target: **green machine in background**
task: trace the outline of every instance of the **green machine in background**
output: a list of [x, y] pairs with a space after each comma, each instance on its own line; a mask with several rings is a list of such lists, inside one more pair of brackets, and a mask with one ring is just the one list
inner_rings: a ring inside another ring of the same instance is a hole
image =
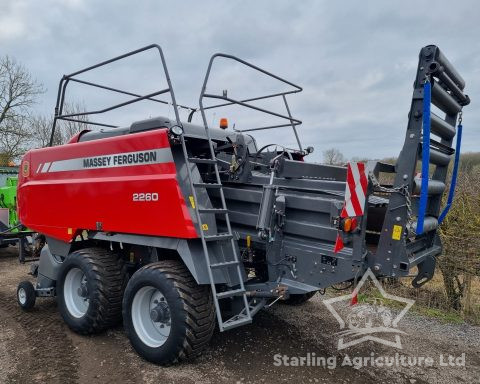
[[16, 197], [18, 177], [16, 176], [7, 176], [4, 183], [0, 181], [0, 185], [5, 185], [0, 187], [0, 209], [5, 210], [0, 213], [0, 226], [2, 231], [12, 228], [11, 232], [19, 232], [18, 224], [18, 220], [16, 208]]
[[17, 187], [18, 175], [18, 167], [4, 166], [6, 167], [0, 167], [0, 247], [5, 247], [9, 245], [15, 245], [18, 241], [18, 234], [21, 230], [21, 226], [18, 220], [16, 206]]
[[37, 236], [31, 231], [26, 228], [18, 221], [17, 208], [17, 195], [18, 167], [7, 166], [9, 167], [0, 167], [0, 248], [4, 248], [13, 245], [19, 244], [19, 258], [20, 262], [25, 262], [27, 257], [36, 256], [36, 245], [44, 239]]

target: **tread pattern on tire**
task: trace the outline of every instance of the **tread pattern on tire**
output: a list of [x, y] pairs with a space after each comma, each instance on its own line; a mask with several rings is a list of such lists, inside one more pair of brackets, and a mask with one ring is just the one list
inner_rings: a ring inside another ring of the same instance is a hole
[[90, 269], [94, 272], [94, 285], [97, 292], [94, 296], [95, 304], [90, 296], [90, 305], [95, 305], [96, 309], [93, 313], [86, 312], [88, 326], [77, 324], [68, 324], [75, 331], [82, 334], [87, 334], [96, 333], [117, 325], [121, 322], [122, 316], [122, 305], [123, 295], [126, 284], [126, 267], [124, 261], [117, 255], [109, 251], [102, 248], [86, 248], [74, 252], [67, 257], [81, 257], [88, 264]]
[[182, 346], [177, 358], [172, 360], [171, 364], [180, 361], [194, 359], [207, 347], [215, 328], [215, 311], [212, 294], [210, 288], [205, 285], [198, 285], [189, 271], [182, 263], [176, 260], [166, 260], [156, 263], [152, 263], [142, 268], [145, 270], [158, 270], [162, 272], [168, 280], [170, 279], [183, 301], [183, 307], [186, 313], [186, 334]]

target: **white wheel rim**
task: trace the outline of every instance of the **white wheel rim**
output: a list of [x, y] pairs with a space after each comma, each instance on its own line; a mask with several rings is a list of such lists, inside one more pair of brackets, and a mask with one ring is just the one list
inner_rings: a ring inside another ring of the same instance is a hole
[[66, 274], [64, 285], [64, 299], [68, 311], [74, 318], [82, 318], [86, 313], [89, 306], [89, 300], [88, 295], [86, 292], [87, 282], [86, 277], [82, 270], [78, 268], [73, 268]]
[[[131, 315], [133, 325], [136, 333], [140, 340], [149, 347], [156, 348], [162, 346], [168, 338], [171, 330], [171, 319], [169, 306], [163, 294], [157, 288], [150, 286], [146, 286], [137, 291], [132, 302]], [[152, 310], [162, 313], [161, 320], [156, 321], [152, 319]]]
[[20, 304], [24, 305], [26, 303], [27, 297], [27, 296], [26, 292], [24, 288], [20, 288], [18, 291], [18, 297]]

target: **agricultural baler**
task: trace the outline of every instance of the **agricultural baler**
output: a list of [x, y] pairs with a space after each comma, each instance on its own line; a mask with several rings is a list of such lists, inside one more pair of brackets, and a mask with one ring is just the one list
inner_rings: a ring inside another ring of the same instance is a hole
[[[151, 45], [62, 77], [60, 82], [52, 132], [52, 142], [58, 120], [79, 121], [145, 100], [172, 106], [176, 118], [157, 117], [120, 127], [88, 119], [88, 124], [101, 126], [75, 135], [67, 144], [29, 151], [23, 158], [18, 191], [19, 212], [22, 223], [47, 237], [38, 263], [33, 269], [37, 284], [22, 282], [18, 288], [18, 302], [25, 310], [33, 307], [36, 297], [57, 297], [59, 312], [71, 329], [83, 335], [98, 332], [123, 322], [128, 337], [139, 354], [153, 362], [165, 364], [195, 357], [208, 345], [217, 321], [220, 332], [251, 323], [254, 315], [263, 308], [276, 302], [293, 305], [304, 303], [317, 292], [344, 281], [354, 283], [370, 268], [378, 278], [408, 276], [415, 270], [414, 286], [419, 287], [431, 279], [442, 247], [437, 230], [452, 202], [462, 129], [454, 127], [469, 99], [463, 91], [466, 83], [436, 45], [425, 46], [420, 53], [404, 145], [395, 165], [375, 161], [335, 166], [307, 162], [312, 147], [303, 148], [297, 131], [301, 121], [292, 115], [286, 99], [303, 88], [232, 55], [216, 54], [211, 58], [200, 94], [198, 109], [177, 104], [161, 47]], [[168, 87], [143, 95], [84, 80], [83, 74], [149, 50], [158, 52]], [[289, 90], [239, 99], [208, 91], [212, 68], [217, 59], [238, 64], [283, 85]], [[66, 114], [62, 111], [69, 84], [78, 83], [129, 97], [128, 101], [98, 110]], [[281, 123], [231, 130], [223, 118], [218, 129], [208, 123], [207, 112], [227, 106], [237, 106], [274, 118]], [[259, 130], [292, 129], [299, 148], [291, 149], [276, 143], [259, 147], [253, 134]], [[447, 187], [447, 168], [455, 157], [453, 177], [446, 207], [442, 209], [442, 197]], [[258, 106], [256, 102], [274, 99], [283, 103], [284, 113]], [[189, 111], [188, 121], [181, 121], [179, 110]], [[196, 114], [202, 119], [200, 124], [191, 123]], [[171, 96], [167, 101], [159, 98], [161, 94]], [[437, 113], [431, 112], [431, 103], [437, 107]], [[422, 173], [416, 171], [421, 161]]]

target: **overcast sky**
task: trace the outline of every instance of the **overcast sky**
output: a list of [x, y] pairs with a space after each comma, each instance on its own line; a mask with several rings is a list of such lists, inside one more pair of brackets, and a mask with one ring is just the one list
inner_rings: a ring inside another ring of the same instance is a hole
[[[58, 82], [62, 75], [148, 44], [157, 43], [163, 47], [178, 102], [196, 106], [208, 60], [213, 53], [224, 52], [238, 56], [280, 75], [303, 87], [303, 93], [289, 97], [293, 115], [303, 121], [300, 131], [302, 142], [315, 147], [314, 160], [321, 160], [322, 150], [336, 146], [347, 156], [379, 158], [398, 155], [403, 143], [419, 51], [421, 47], [430, 44], [438, 45], [466, 80], [466, 90], [473, 102], [464, 110], [464, 151], [478, 151], [480, 140], [480, 111], [477, 107], [480, 97], [480, 3], [476, 1], [293, 1], [188, 1], [138, 0], [134, 1], [90, 0], [0, 0], [0, 55], [7, 54], [22, 62], [47, 90], [36, 107], [37, 112], [47, 115], [53, 112]], [[138, 62], [130, 61], [116, 74], [111, 71], [103, 72], [104, 83], [114, 86], [116, 79], [143, 91], [158, 83], [158, 59], [152, 54]], [[235, 95], [255, 95], [252, 83], [241, 79], [241, 72], [224, 69], [218, 71], [221, 89], [236, 88]], [[98, 109], [106, 95], [79, 96], [81, 101], [90, 108]], [[269, 133], [268, 140], [285, 144], [293, 143], [290, 131], [280, 134]], [[140, 109], [148, 116], [167, 114], [149, 103], [149, 109]]]

